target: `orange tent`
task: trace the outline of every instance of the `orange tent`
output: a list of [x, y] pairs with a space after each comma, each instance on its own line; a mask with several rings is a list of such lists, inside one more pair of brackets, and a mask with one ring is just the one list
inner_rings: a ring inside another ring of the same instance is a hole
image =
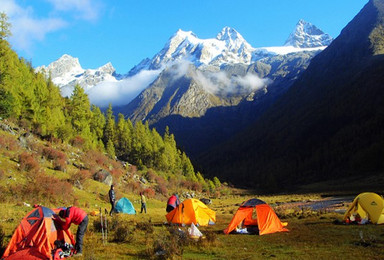
[[16, 229], [2, 257], [7, 260], [18, 259], [26, 259], [30, 260], [37, 259], [52, 259], [52, 252], [55, 247], [53, 243], [57, 240], [65, 241], [70, 244], [75, 244], [73, 236], [69, 230], [64, 231], [57, 229], [52, 217], [60, 209], [54, 210], [41, 206], [39, 206], [28, 213], [22, 220], [20, 224]]
[[[245, 227], [257, 226], [259, 230], [259, 234], [261, 235], [278, 232], [288, 231], [281, 222], [271, 207], [263, 201], [258, 199], [250, 199], [241, 205], [232, 219], [228, 227], [224, 231], [225, 234], [229, 234], [231, 231], [235, 230], [238, 225], [242, 222]], [[256, 214], [256, 218], [253, 218], [254, 210]]]
[[199, 200], [195, 199], [187, 199], [180, 204], [173, 210], [166, 215], [167, 221], [170, 223], [184, 224], [189, 225], [193, 223], [202, 226], [206, 226], [209, 224], [214, 224], [216, 221], [216, 213], [212, 210], [207, 207], [204, 203]]

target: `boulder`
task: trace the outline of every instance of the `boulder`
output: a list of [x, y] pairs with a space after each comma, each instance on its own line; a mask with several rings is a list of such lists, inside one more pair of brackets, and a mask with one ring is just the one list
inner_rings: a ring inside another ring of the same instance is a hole
[[205, 198], [201, 198], [200, 201], [201, 201], [205, 204], [208, 205], [212, 204], [212, 200], [210, 199]]
[[102, 169], [101, 169], [93, 175], [93, 179], [97, 181], [101, 182], [108, 185], [109, 186], [113, 184], [113, 178], [111, 174], [111, 173], [106, 170]]

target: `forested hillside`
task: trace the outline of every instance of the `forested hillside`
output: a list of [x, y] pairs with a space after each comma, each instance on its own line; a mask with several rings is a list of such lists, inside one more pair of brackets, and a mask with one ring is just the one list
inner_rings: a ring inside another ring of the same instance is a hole
[[[192, 183], [188, 185], [196, 190], [214, 191], [215, 187], [213, 181], [204, 179], [200, 173], [196, 173], [190, 160], [185, 153], [178, 149], [173, 135], [166, 131], [163, 137], [154, 129], [150, 129], [148, 124], [139, 122], [134, 125], [119, 114], [116, 121], [111, 105], [104, 115], [98, 107], [91, 105], [87, 95], [81, 87], [77, 85], [69, 98], [63, 98], [60, 94], [60, 89], [41, 73], [35, 73], [31, 63], [21, 58], [12, 50], [7, 38], [10, 26], [5, 15], [1, 13], [0, 66], [0, 117], [12, 125], [16, 125], [42, 139], [54, 143], [67, 143], [73, 146], [78, 147], [85, 151], [96, 151], [107, 154], [111, 159], [117, 159], [137, 166], [139, 170], [151, 169], [152, 174], [160, 175], [167, 180], [172, 177]], [[216, 177], [216, 184], [220, 183]]]

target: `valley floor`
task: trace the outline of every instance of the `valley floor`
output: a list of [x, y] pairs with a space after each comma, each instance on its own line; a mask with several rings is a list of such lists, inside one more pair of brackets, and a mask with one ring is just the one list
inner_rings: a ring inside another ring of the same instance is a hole
[[[85, 239], [85, 246], [83, 259], [204, 259], [264, 259], [268, 258], [287, 259], [384, 259], [384, 225], [337, 225], [332, 223], [337, 219], [342, 219], [342, 214], [336, 212], [332, 209], [323, 208], [313, 209], [307, 206], [322, 198], [318, 195], [300, 195], [266, 196], [258, 197], [271, 205], [283, 221], [287, 221], [290, 232], [278, 233], [260, 236], [256, 235], [224, 235], [222, 231], [226, 228], [237, 208], [243, 201], [252, 197], [251, 195], [243, 196], [236, 195], [221, 199], [214, 199], [211, 208], [217, 212], [217, 225], [199, 228], [206, 238], [200, 241], [194, 241], [174, 234], [176, 229], [165, 225], [165, 211], [164, 202], [154, 201], [148, 202], [148, 214], [126, 215], [120, 215], [108, 218], [109, 228], [108, 242], [103, 245], [102, 234], [98, 227], [100, 216], [91, 216]], [[14, 229], [22, 218], [31, 208], [23, 204], [17, 205], [0, 203], [0, 224], [5, 232], [4, 247], [8, 242]], [[337, 204], [339, 212], [345, 210], [349, 204], [341, 202]], [[139, 203], [135, 200], [134, 206], [139, 209]], [[72, 226], [72, 231], [76, 233], [76, 226]], [[188, 227], [181, 227], [185, 232]], [[85, 210], [92, 211], [91, 207]]]

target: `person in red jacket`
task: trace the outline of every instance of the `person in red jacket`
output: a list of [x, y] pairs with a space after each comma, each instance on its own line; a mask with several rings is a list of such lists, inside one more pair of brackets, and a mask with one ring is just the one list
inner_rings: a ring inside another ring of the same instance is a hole
[[[72, 206], [74, 207], [69, 207], [66, 209], [60, 210], [59, 213], [60, 218], [54, 218], [55, 221], [60, 225], [63, 230], [65, 230], [69, 229], [72, 223], [78, 225], [78, 227], [76, 235], [76, 246], [75, 244], [76, 255], [81, 256], [82, 254], [83, 245], [83, 241], [84, 235], [88, 225], [88, 218], [87, 213], [83, 210], [79, 208]], [[65, 221], [61, 220], [64, 219]]]
[[177, 207], [180, 203], [180, 201], [176, 193], [175, 193], [168, 199], [167, 203], [166, 212], [168, 212], [168, 213]]

